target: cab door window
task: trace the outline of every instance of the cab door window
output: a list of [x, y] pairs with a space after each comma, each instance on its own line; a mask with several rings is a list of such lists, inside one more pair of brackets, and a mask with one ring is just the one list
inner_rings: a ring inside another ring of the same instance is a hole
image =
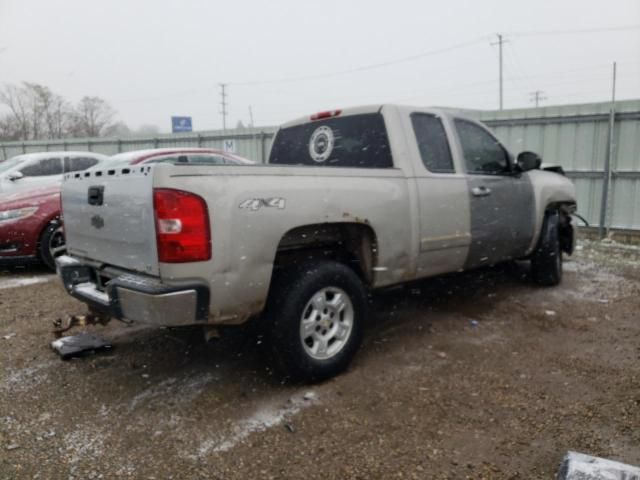
[[436, 173], [455, 173], [452, 157], [446, 133], [441, 120], [434, 115], [421, 113], [412, 113], [411, 119], [417, 143], [421, 157], [425, 167], [431, 172]]
[[479, 126], [471, 122], [459, 119], [455, 119], [455, 124], [462, 148], [467, 172], [469, 174], [474, 174], [497, 175], [506, 174], [511, 171], [509, 157], [507, 152], [497, 140], [485, 130]]
[[61, 175], [63, 172], [63, 166], [60, 158], [44, 158], [22, 168], [20, 171], [25, 177], [35, 177], [57, 175]]

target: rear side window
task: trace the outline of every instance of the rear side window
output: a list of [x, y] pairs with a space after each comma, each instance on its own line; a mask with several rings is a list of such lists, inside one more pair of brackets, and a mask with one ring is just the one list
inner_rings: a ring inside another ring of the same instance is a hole
[[441, 120], [435, 116], [430, 114], [414, 113], [411, 118], [416, 139], [422, 160], [425, 166], [430, 172], [437, 173], [455, 173], [451, 152], [449, 146], [448, 139]]
[[46, 158], [26, 166], [19, 171], [26, 177], [34, 177], [43, 176], [58, 175], [63, 173], [61, 158]]
[[333, 118], [281, 129], [274, 140], [269, 160], [270, 164], [304, 165], [336, 167], [391, 168], [393, 165], [387, 133], [383, 118], [380, 113], [375, 113]]
[[205, 165], [222, 165], [227, 163], [223, 157], [218, 155], [210, 155], [188, 155], [188, 163], [198, 164]]
[[[166, 156], [156, 157], [143, 161], [142, 163], [146, 164], [155, 163], [186, 163], [186, 156], [184, 155], [182, 156]], [[181, 161], [180, 157], [182, 157], [184, 160]]]
[[89, 168], [97, 164], [98, 160], [94, 158], [84, 157], [68, 157], [64, 159], [64, 171], [66, 172], [81, 171]]

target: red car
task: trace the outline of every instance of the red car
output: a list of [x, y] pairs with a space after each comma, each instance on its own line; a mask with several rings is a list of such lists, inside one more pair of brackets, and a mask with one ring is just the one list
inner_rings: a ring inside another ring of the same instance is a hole
[[[62, 225], [60, 219], [61, 204], [60, 199], [60, 184], [54, 186], [4, 195], [0, 195], [0, 263], [22, 264], [39, 261], [55, 271], [55, 257], [65, 252], [65, 244]], [[145, 163], [171, 162], [176, 163], [192, 163], [214, 165], [223, 164], [232, 165], [253, 164], [254, 162], [229, 153], [214, 149], [174, 148], [136, 151], [119, 154], [112, 157], [108, 161], [92, 168], [98, 168]]]

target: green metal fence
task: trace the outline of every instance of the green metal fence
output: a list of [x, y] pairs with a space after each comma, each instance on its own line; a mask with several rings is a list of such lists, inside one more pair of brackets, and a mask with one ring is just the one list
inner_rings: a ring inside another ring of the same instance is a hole
[[[610, 103], [601, 103], [496, 111], [472, 111], [466, 112], [489, 125], [514, 153], [529, 149], [540, 154], [544, 162], [561, 165], [576, 184], [580, 213], [593, 225], [599, 225], [604, 210], [604, 226], [622, 229], [640, 230], [640, 125], [640, 100], [616, 101], [614, 114], [613, 135], [609, 136]], [[10, 142], [0, 143], [0, 160], [22, 153], [61, 150], [86, 150], [108, 154], [148, 148], [179, 147], [207, 147], [231, 150], [238, 154], [257, 161], [265, 162], [276, 127], [163, 135], [114, 139], [80, 139], [49, 141]], [[610, 151], [611, 180], [606, 202], [602, 201], [606, 159]]]

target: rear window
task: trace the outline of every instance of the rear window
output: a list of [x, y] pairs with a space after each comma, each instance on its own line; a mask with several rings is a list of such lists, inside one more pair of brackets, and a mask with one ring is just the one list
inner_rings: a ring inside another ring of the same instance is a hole
[[333, 118], [281, 129], [274, 140], [269, 160], [269, 164], [305, 165], [343, 167], [381, 168], [389, 168], [393, 166], [388, 137], [382, 115], [378, 113]]

